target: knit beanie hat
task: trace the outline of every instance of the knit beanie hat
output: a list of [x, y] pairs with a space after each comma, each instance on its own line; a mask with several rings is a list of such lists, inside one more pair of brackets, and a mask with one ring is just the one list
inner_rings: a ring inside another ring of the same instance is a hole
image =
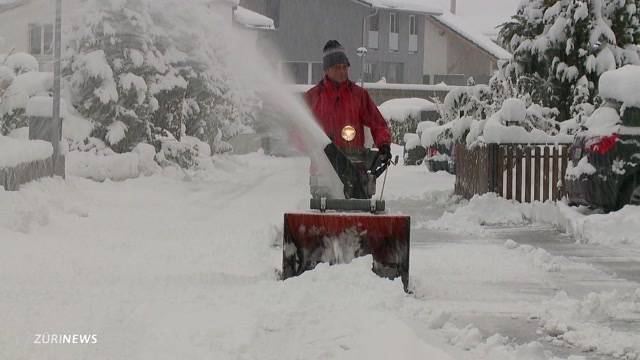
[[335, 65], [340, 64], [345, 64], [350, 66], [349, 60], [346, 55], [344, 47], [336, 40], [329, 40], [325, 45], [323, 49], [323, 68], [325, 71]]

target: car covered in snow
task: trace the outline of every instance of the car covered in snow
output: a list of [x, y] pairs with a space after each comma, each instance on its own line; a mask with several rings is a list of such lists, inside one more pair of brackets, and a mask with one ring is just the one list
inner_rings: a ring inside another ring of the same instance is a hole
[[576, 135], [570, 151], [570, 158], [565, 179], [566, 193], [570, 204], [601, 208], [608, 211], [617, 210], [628, 204], [640, 205], [640, 66], [625, 66], [623, 68], [605, 73], [600, 80], [600, 96], [606, 99], [606, 103], [585, 120], [580, 130]]
[[422, 145], [426, 150], [426, 155], [425, 162], [429, 170], [433, 172], [442, 171], [446, 171], [453, 174], [455, 173], [454, 155], [455, 141], [455, 137], [453, 133], [453, 128], [454, 122], [450, 122], [442, 125], [427, 127], [421, 132], [420, 136]]

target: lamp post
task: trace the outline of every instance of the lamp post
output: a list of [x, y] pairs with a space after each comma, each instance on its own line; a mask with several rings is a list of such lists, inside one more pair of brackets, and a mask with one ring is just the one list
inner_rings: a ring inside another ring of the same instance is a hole
[[356, 51], [361, 60], [360, 83], [361, 87], [364, 87], [364, 59], [366, 55], [368, 50], [364, 47], [359, 47]]
[[[54, 39], [54, 73], [53, 96], [53, 116], [51, 130], [53, 132], [51, 135], [53, 150], [53, 157], [52, 176], [56, 173], [56, 169], [64, 165], [59, 164], [60, 159], [60, 143], [62, 130], [61, 111], [60, 107], [61, 101], [61, 36], [62, 0], [56, 0]], [[62, 174], [64, 174], [64, 169], [62, 169]]]

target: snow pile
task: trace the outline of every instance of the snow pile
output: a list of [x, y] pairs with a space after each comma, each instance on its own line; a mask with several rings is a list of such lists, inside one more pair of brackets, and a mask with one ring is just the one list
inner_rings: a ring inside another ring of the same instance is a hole
[[210, 163], [211, 149], [208, 144], [194, 137], [184, 136], [179, 140], [168, 138], [161, 141], [162, 147], [157, 159], [161, 165], [166, 166], [171, 163], [177, 164], [184, 168], [194, 168], [203, 167]]
[[39, 160], [43, 160], [52, 156], [53, 150], [51, 143], [39, 140], [32, 140], [16, 139], [9, 137], [0, 135], [0, 168], [7, 167], [13, 167], [17, 165]]
[[620, 128], [621, 120], [617, 111], [613, 108], [605, 106], [599, 108], [590, 116], [586, 119], [585, 124], [587, 128], [586, 136], [607, 136], [618, 132]]
[[604, 99], [616, 100], [626, 106], [631, 106], [640, 107], [640, 66], [634, 65], [627, 65], [616, 70], [604, 72], [599, 80], [599, 95]]
[[519, 244], [512, 240], [507, 240], [504, 245], [507, 248], [520, 254], [529, 261], [536, 267], [548, 272], [557, 272], [569, 269], [584, 268], [586, 265], [577, 264], [562, 256], [554, 256], [542, 248], [538, 248], [527, 244]]
[[406, 133], [404, 136], [405, 149], [408, 151], [413, 149], [420, 145], [420, 139], [418, 135], [413, 133]]
[[583, 215], [571, 208], [566, 209], [568, 232], [572, 233], [579, 241], [587, 243], [595, 243], [607, 245], [630, 245], [634, 247], [640, 247], [640, 207], [629, 205], [618, 211], [607, 214], [599, 214]]
[[571, 299], [566, 292], [560, 292], [552, 299], [544, 302], [544, 310], [538, 316], [541, 320], [541, 326], [543, 333], [559, 344], [565, 344], [582, 350], [624, 359], [635, 359], [640, 357], [640, 339], [636, 334], [612, 329], [611, 324], [618, 320], [626, 322], [640, 321], [640, 288], [636, 292], [622, 294], [616, 292], [590, 293], [582, 300]]
[[596, 168], [588, 162], [588, 156], [585, 156], [574, 166], [572, 161], [569, 161], [566, 172], [566, 179], [570, 180], [574, 180], [579, 178], [583, 175], [592, 175], [596, 173]]
[[155, 150], [153, 146], [146, 144], [138, 144], [131, 153], [117, 154], [113, 152], [97, 139], [92, 139], [91, 143], [93, 147], [88, 148], [83, 151], [72, 151], [67, 153], [66, 158], [66, 171], [67, 175], [81, 177], [98, 181], [110, 180], [119, 181], [136, 178], [142, 175], [148, 176], [158, 171], [160, 166], [155, 162]]
[[522, 211], [519, 211], [519, 204], [515, 201], [502, 198], [493, 193], [489, 193], [481, 196], [475, 196], [467, 203], [461, 206], [452, 212], [447, 212], [439, 219], [430, 221], [422, 225], [432, 229], [447, 230], [464, 233], [475, 234], [485, 232], [483, 226], [508, 225], [524, 225], [529, 223]]
[[418, 120], [422, 111], [437, 111], [436, 105], [432, 102], [425, 99], [417, 98], [401, 98], [399, 99], [393, 99], [385, 102], [379, 106], [380, 111], [384, 118], [389, 121], [404, 122], [407, 118], [411, 117]]
[[419, 136], [421, 136], [424, 131], [430, 128], [436, 127], [437, 125], [437, 123], [432, 121], [421, 121], [423, 122], [419, 122], [416, 129], [416, 134]]
[[491, 226], [500, 225], [504, 226], [521, 225], [536, 223], [552, 225], [574, 237], [578, 242], [608, 245], [625, 245], [640, 248], [640, 206], [627, 206], [618, 211], [607, 214], [581, 214], [578, 209], [570, 207], [562, 202], [549, 202], [520, 203], [504, 199], [492, 193], [479, 196], [475, 196], [468, 202], [463, 201], [452, 211], [446, 212], [441, 218], [419, 225], [433, 229], [448, 230], [461, 233], [485, 233], [483, 226]]
[[[528, 110], [520, 99], [507, 99], [503, 104], [502, 109], [487, 120], [482, 131], [482, 137], [485, 143], [520, 143], [524, 144], [537, 143], [572, 143], [573, 136], [562, 134], [553, 135], [535, 126], [537, 124], [531, 124], [530, 129], [525, 128], [527, 119], [543, 118], [543, 115], [536, 111], [534, 104]], [[467, 137], [467, 144], [473, 141], [473, 137]]]

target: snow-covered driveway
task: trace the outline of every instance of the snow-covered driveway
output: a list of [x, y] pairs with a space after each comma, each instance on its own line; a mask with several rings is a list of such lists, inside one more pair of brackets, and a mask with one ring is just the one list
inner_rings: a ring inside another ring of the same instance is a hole
[[[577, 298], [569, 284], [575, 279], [595, 276], [607, 283], [614, 277], [588, 265], [510, 240], [491, 230], [481, 234], [468, 234], [433, 222], [446, 211], [464, 207], [450, 198], [454, 177], [444, 174], [431, 174], [421, 167], [393, 167], [385, 190], [392, 210], [412, 214], [411, 280], [415, 294], [406, 296], [399, 281], [382, 280], [370, 272], [371, 260], [365, 257], [349, 265], [320, 268], [285, 282], [276, 280], [281, 258], [282, 215], [287, 210], [304, 209], [307, 204], [307, 160], [283, 159], [254, 154], [236, 157], [217, 157], [212, 168], [191, 175], [167, 168], [164, 173], [129, 181], [97, 183], [79, 178], [45, 180], [25, 186], [17, 193], [0, 192], [0, 359], [224, 359], [547, 359], [581, 353], [587, 341], [604, 336], [602, 325], [615, 318], [631, 321], [640, 313], [640, 294], [630, 282], [619, 281], [604, 292]], [[640, 348], [631, 331], [611, 334], [609, 346], [626, 346], [629, 360]], [[96, 334], [97, 344], [55, 344], [51, 338], [67, 334]], [[39, 335], [49, 344], [34, 344]], [[555, 345], [543, 337], [555, 335]]]

